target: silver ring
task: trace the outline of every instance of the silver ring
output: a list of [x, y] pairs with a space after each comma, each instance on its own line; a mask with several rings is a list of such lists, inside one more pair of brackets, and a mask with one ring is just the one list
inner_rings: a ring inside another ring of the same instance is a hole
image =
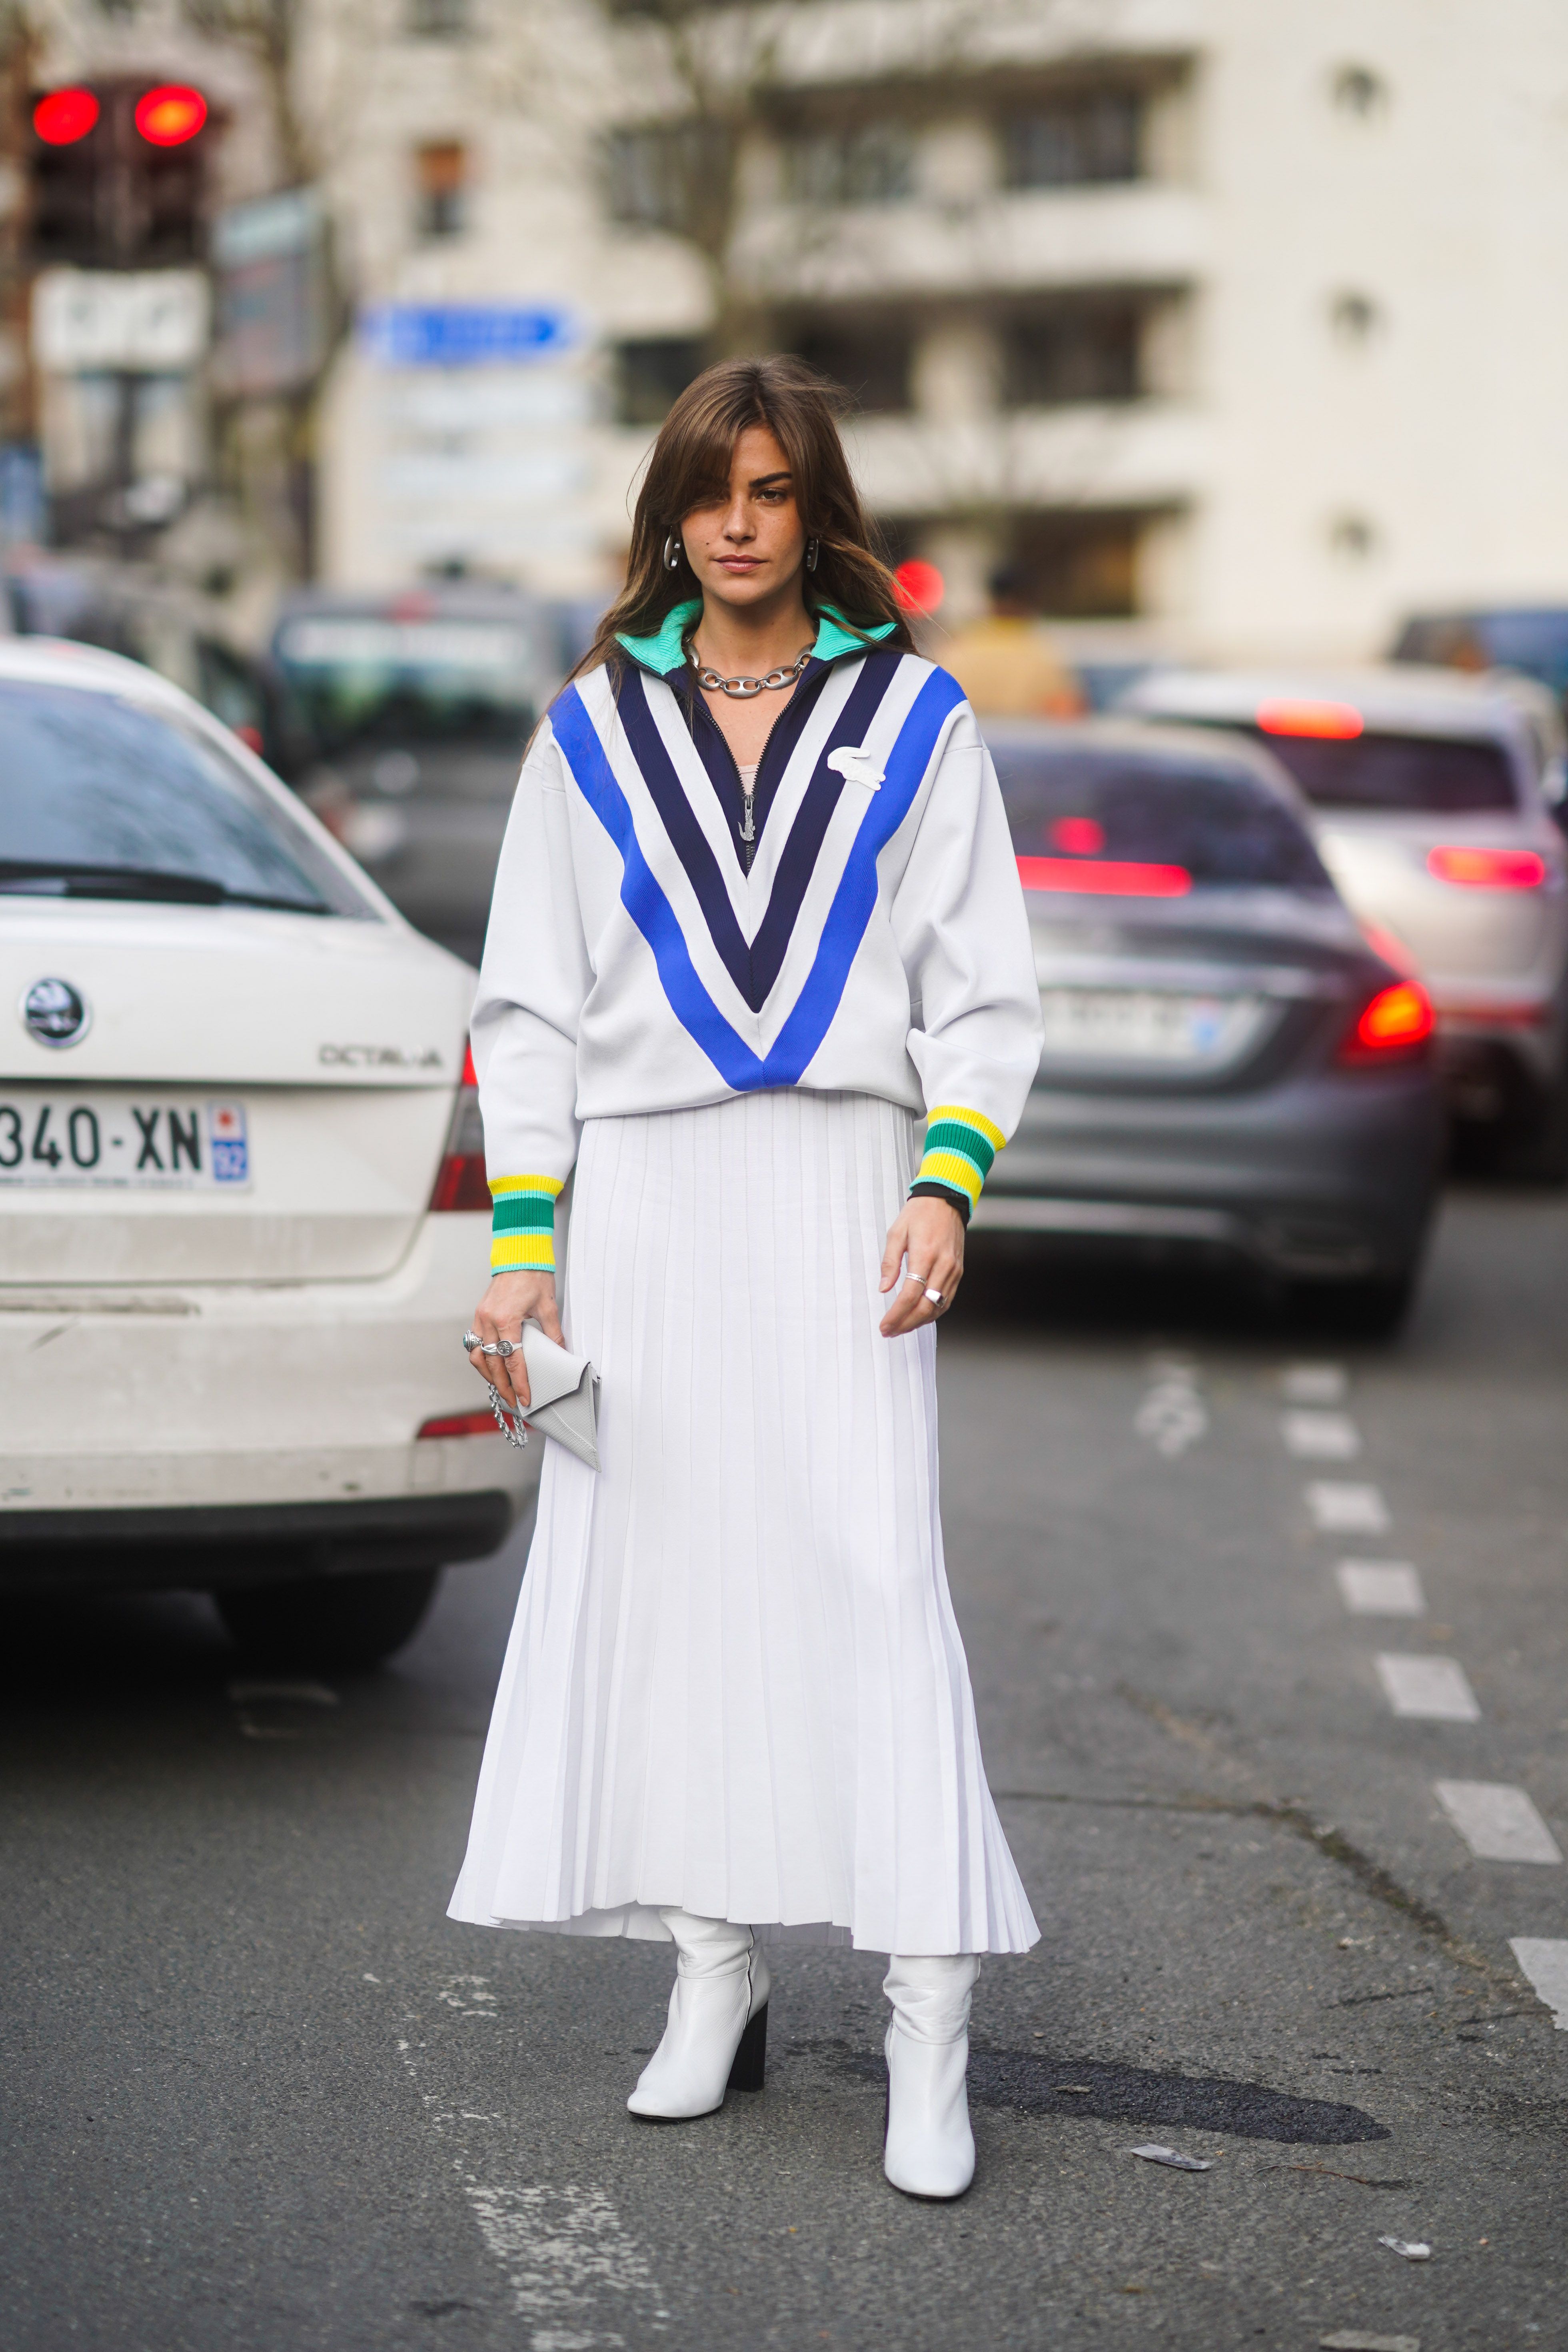
[[943, 1294], [938, 1289], [927, 1286], [924, 1291], [924, 1297], [927, 1301], [939, 1306], [942, 1303]]
[[467, 1353], [482, 1345], [479, 1335], [469, 1329], [463, 1334], [462, 1346]]
[[491, 1343], [481, 1343], [480, 1352], [486, 1355], [508, 1359], [518, 1351], [518, 1343], [512, 1343], [502, 1339]]

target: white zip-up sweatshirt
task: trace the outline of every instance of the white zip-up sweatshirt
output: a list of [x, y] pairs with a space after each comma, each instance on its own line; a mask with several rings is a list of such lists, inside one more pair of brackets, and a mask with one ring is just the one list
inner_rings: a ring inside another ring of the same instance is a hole
[[1000, 791], [973, 716], [952, 677], [920, 656], [877, 648], [825, 618], [807, 669], [770, 737], [752, 798], [689, 677], [679, 635], [693, 608], [678, 606], [657, 638], [625, 640], [628, 658], [564, 688], [524, 761], [500, 858], [471, 1028], [496, 1223], [494, 1265], [552, 1267], [554, 1202], [574, 1161], [582, 1121], [711, 1104], [749, 1089], [784, 1087], [869, 1093], [929, 1118], [917, 1190], [945, 1192], [968, 1214], [996, 1152], [1016, 1127], [1038, 1065], [1042, 1031], [1029, 929]]

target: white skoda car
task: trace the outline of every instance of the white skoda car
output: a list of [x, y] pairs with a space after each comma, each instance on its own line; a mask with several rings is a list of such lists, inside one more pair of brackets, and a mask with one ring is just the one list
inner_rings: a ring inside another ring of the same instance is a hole
[[82, 646], [24, 638], [0, 642], [0, 1579], [13, 1587], [114, 1585], [210, 1590], [234, 1635], [255, 1654], [325, 1664], [370, 1664], [413, 1632], [444, 1564], [491, 1552], [510, 1527], [538, 1463], [499, 1434], [460, 1345], [488, 1274], [489, 1199], [466, 1031], [474, 976], [466, 965], [416, 934], [268, 770], [192, 700], [141, 667]]

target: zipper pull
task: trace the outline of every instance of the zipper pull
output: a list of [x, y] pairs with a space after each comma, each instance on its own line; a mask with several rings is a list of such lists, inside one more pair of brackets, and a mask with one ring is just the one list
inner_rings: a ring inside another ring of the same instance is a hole
[[744, 818], [739, 837], [742, 843], [751, 844], [756, 839], [753, 819], [754, 795], [752, 792], [745, 792], [743, 787], [744, 809]]

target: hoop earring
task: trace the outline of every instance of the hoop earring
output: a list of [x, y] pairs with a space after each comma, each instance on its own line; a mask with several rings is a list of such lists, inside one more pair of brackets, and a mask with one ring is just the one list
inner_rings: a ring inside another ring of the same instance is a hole
[[807, 541], [805, 554], [805, 567], [807, 572], [814, 572], [817, 566], [820, 543], [817, 538], [813, 537]]
[[673, 573], [679, 569], [684, 552], [683, 545], [676, 534], [672, 532], [667, 535], [663, 551], [663, 568]]

